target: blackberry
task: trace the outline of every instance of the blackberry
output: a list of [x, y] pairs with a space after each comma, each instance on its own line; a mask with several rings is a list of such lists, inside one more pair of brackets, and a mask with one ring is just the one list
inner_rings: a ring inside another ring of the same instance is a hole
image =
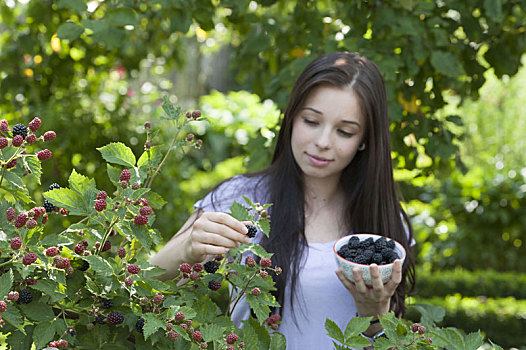
[[143, 329], [145, 321], [143, 318], [139, 318], [135, 326], [136, 330], [140, 333], [142, 334], [143, 333]]
[[115, 325], [123, 323], [124, 319], [124, 316], [119, 312], [110, 312], [107, 317], [108, 324]]
[[374, 242], [374, 247], [376, 252], [380, 253], [383, 249], [387, 247], [387, 242], [385, 238], [386, 237], [382, 237], [378, 239]]
[[215, 261], [216, 260], [212, 260], [210, 261], [209, 261], [204, 264], [204, 268], [207, 273], [215, 273], [218, 269], [220, 265], [219, 262]]
[[83, 261], [82, 266], [78, 269], [81, 271], [85, 271], [89, 269], [90, 265], [86, 260], [81, 260]]
[[394, 240], [388, 240], [386, 244], [387, 248], [393, 249], [395, 248], [395, 244]]
[[353, 261], [356, 263], [365, 265], [368, 264], [368, 259], [367, 259], [362, 255], [357, 255], [359, 256], [355, 257]]
[[31, 303], [33, 299], [33, 295], [31, 293], [28, 289], [24, 289], [20, 291], [19, 296], [18, 303], [27, 304]]
[[60, 185], [56, 184], [58, 183], [53, 183], [49, 186], [48, 190], [50, 191], [55, 189], [59, 189], [61, 188]]
[[96, 316], [95, 322], [99, 324], [105, 324], [105, 317], [102, 315], [100, 314]]
[[102, 302], [102, 308], [107, 309], [111, 309], [109, 308], [113, 307], [113, 302], [112, 300], [104, 299]]
[[27, 135], [27, 126], [23, 124], [18, 124], [13, 127], [13, 137], [15, 137], [17, 135], [23, 136], [22, 137], [24, 140]]
[[208, 288], [209, 288], [214, 291], [217, 291], [221, 286], [221, 282], [219, 281], [215, 281], [213, 280], [208, 283]]
[[382, 265], [382, 263], [383, 259], [382, 254], [378, 253], [374, 253], [371, 259], [372, 263], [376, 263], [378, 265]]
[[257, 232], [257, 228], [255, 226], [251, 225], [246, 225], [247, 230], [248, 228], [247, 236], [251, 238], [255, 237]]
[[53, 212], [55, 210], [55, 206], [50, 202], [48, 200], [44, 200], [43, 206], [48, 213]]

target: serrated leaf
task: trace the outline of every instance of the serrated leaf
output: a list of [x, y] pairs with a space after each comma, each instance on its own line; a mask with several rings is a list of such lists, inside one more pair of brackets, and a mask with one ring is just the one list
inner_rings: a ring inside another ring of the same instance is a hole
[[247, 208], [240, 204], [236, 202], [234, 202], [230, 208], [231, 216], [240, 221], [251, 221], [251, 218], [249, 214], [249, 210]]
[[346, 341], [346, 345], [351, 347], [354, 348], [364, 348], [370, 346], [371, 346], [371, 342], [367, 339], [359, 335], [357, 335], [352, 337]]
[[67, 40], [74, 40], [80, 37], [80, 35], [84, 32], [84, 28], [74, 23], [70, 22], [67, 22], [60, 25], [57, 30], [57, 35], [60, 39]]
[[268, 237], [269, 237], [270, 229], [270, 221], [266, 219], [261, 219], [257, 222], [257, 226], [259, 226], [260, 230]]
[[344, 341], [344, 335], [342, 331], [335, 322], [327, 318], [325, 322], [325, 328], [327, 331], [327, 335], [341, 343], [345, 342]]
[[200, 327], [200, 330], [203, 336], [203, 340], [206, 342], [211, 342], [213, 341], [222, 339], [223, 335], [223, 334], [226, 330], [226, 328], [220, 326], [212, 323], [213, 324], [206, 324]]
[[387, 350], [394, 347], [394, 344], [390, 342], [388, 338], [383, 337], [379, 337], [381, 338], [376, 339], [374, 345], [374, 349], [377, 350]]
[[149, 255], [152, 242], [152, 240], [149, 234], [149, 229], [143, 226], [134, 225], [131, 228], [126, 225], [122, 227], [124, 232], [132, 238], [136, 238], [140, 243]]
[[279, 350], [286, 349], [286, 339], [284, 335], [280, 333], [276, 332], [274, 332], [271, 339], [270, 350]]
[[250, 294], [246, 294], [246, 300], [249, 304], [251, 308], [254, 312], [259, 323], [262, 323], [269, 317], [270, 313], [270, 309], [263, 298], [259, 298], [259, 296], [254, 296]]
[[32, 348], [32, 338], [34, 326], [27, 326], [24, 328], [20, 327], [16, 327], [21, 331], [17, 332], [13, 332], [7, 337], [7, 341], [6, 343], [10, 345], [10, 350], [26, 350]]
[[119, 8], [108, 11], [105, 17], [105, 22], [113, 26], [137, 25], [137, 16], [134, 11], [130, 8]]
[[143, 334], [145, 339], [147, 339], [158, 330], [165, 327], [165, 323], [158, 318], [159, 317], [152, 313], [147, 313], [142, 316], [144, 317], [145, 322], [143, 328]]
[[11, 287], [13, 283], [14, 276], [12, 270], [10, 269], [9, 271], [0, 276], [0, 300], [1, 300], [11, 291]]
[[39, 279], [36, 284], [31, 286], [32, 289], [39, 290], [44, 294], [50, 297], [50, 302], [56, 302], [66, 297], [64, 287], [59, 284], [60, 283], [55, 282], [50, 279]]
[[89, 188], [95, 187], [95, 180], [87, 177], [81, 174], [77, 173], [75, 169], [73, 169], [71, 174], [70, 175], [68, 180], [69, 186], [70, 188], [81, 196], [88, 192]]
[[4, 181], [6, 180], [11, 187], [22, 191], [25, 190], [25, 185], [22, 180], [20, 176], [19, 176], [13, 171], [6, 171], [4, 175]]
[[121, 165], [131, 168], [135, 166], [136, 160], [135, 156], [130, 148], [124, 144], [120, 142], [113, 142], [97, 149], [101, 154], [102, 156], [107, 162]]
[[70, 8], [80, 12], [87, 10], [87, 6], [84, 0], [58, 0], [56, 5], [58, 9], [65, 8]]
[[370, 324], [370, 319], [371, 321], [372, 317], [354, 317], [356, 318], [351, 318], [346, 327], [344, 334], [344, 340], [345, 344], [351, 337], [358, 336], [368, 328]]
[[414, 304], [412, 305], [421, 315], [421, 323], [428, 324], [432, 324], [438, 323], [442, 321], [445, 315], [445, 309], [439, 306], [428, 304]]
[[50, 306], [46, 304], [39, 302], [33, 302], [30, 304], [19, 305], [20, 309], [27, 318], [34, 321], [41, 321], [45, 322], [52, 321], [55, 317], [53, 312]]
[[399, 322], [399, 321], [396, 317], [393, 312], [388, 312], [390, 313], [385, 314], [379, 318], [380, 322], [384, 329], [384, 331], [387, 337], [396, 343], [398, 343], [399, 338], [396, 332], [396, 328]]
[[153, 146], [149, 151], [144, 151], [137, 162], [137, 165], [139, 168], [144, 167], [154, 167], [159, 165], [162, 159], [163, 155], [161, 151], [161, 147], [157, 146]]
[[166, 114], [166, 116], [163, 116], [162, 119], [174, 120], [176, 121], [180, 118], [181, 114], [181, 109], [179, 108], [175, 108], [173, 104], [169, 102], [167, 97], [163, 95], [163, 101], [162, 108]]
[[467, 335], [464, 340], [466, 350], [475, 350], [479, 349], [482, 344], [483, 344], [484, 340], [479, 330], [478, 332], [474, 332]]
[[99, 276], [104, 277], [108, 277], [112, 275], [113, 271], [112, 267], [111, 266], [108, 261], [107, 261], [103, 258], [97, 255], [88, 255], [90, 256], [82, 257], [90, 263], [90, 268], [94, 270]]
[[41, 242], [39, 243], [43, 246], [50, 246], [67, 245], [73, 243], [74, 241], [65, 236], [56, 234], [50, 234], [43, 238]]
[[108, 163], [107, 166], [107, 172], [108, 176], [112, 182], [112, 183], [117, 184], [118, 184], [120, 180], [119, 179], [121, 172], [122, 171], [118, 168]]
[[24, 157], [24, 161], [32, 175], [34, 176], [36, 180], [40, 186], [41, 182], [42, 169], [40, 161], [35, 157]]
[[21, 326], [23, 323], [23, 318], [19, 310], [13, 305], [9, 305], [7, 309], [7, 310], [2, 313], [2, 318], [7, 322], [18, 329], [25, 334], [24, 328]]
[[431, 59], [430, 61], [433, 67], [441, 74], [449, 77], [456, 78], [466, 74], [461, 62], [453, 53], [445, 51], [436, 50], [431, 53]]
[[243, 332], [243, 339], [245, 343], [247, 349], [251, 349], [268, 350], [270, 345], [271, 339], [269, 333], [263, 325], [258, 323], [251, 315], [248, 320], [244, 321]]
[[53, 340], [55, 333], [55, 328], [52, 323], [44, 322], [38, 322], [33, 333], [33, 340], [37, 348], [41, 348], [46, 346], [46, 344]]
[[150, 191], [145, 196], [149, 203], [149, 206], [153, 208], [154, 209], [160, 209], [167, 203], [158, 193]]
[[405, 327], [403, 323], [399, 322], [397, 326], [396, 327], [396, 331], [397, 335], [404, 336], [408, 333], [408, 331], [406, 327]]
[[84, 205], [83, 198], [78, 194], [74, 191], [68, 188], [61, 188], [48, 191], [43, 193], [44, 198], [46, 199], [56, 206], [67, 209], [71, 215], [86, 215], [89, 213], [85, 210]]

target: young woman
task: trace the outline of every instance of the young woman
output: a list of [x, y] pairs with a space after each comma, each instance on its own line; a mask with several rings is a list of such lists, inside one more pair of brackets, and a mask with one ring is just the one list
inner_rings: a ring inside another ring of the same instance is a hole
[[[181, 262], [198, 263], [227, 252], [231, 248], [249, 242], [245, 225], [225, 213], [234, 201], [244, 204], [243, 195], [255, 202], [271, 203], [271, 229], [269, 239], [260, 232], [252, 239], [274, 254], [272, 262], [283, 269], [283, 273], [275, 278], [277, 290], [276, 298], [282, 306], [279, 310], [282, 322], [278, 331], [286, 336], [288, 349], [330, 349], [333, 345], [324, 328], [326, 318], [333, 320], [343, 329], [351, 318], [357, 316], [380, 316], [391, 310], [401, 316], [405, 310], [404, 299], [409, 285], [414, 285], [414, 264], [409, 248], [413, 240], [411, 225], [396, 196], [392, 169], [388, 115], [384, 82], [374, 62], [354, 53], [342, 52], [324, 55], [311, 62], [299, 76], [293, 88], [284, 114], [271, 165], [259, 173], [238, 175], [220, 184], [204, 198], [196, 203], [194, 212], [180, 231], [149, 261], [166, 269], [165, 279], [174, 277]], [[386, 284], [382, 284], [376, 264], [370, 267], [373, 283], [372, 289], [365, 285], [359, 271], [352, 271], [356, 284], [344, 277], [334, 260], [332, 248], [337, 239], [354, 232], [371, 232], [391, 237], [404, 245], [408, 253], [403, 266], [399, 260], [395, 261], [392, 277]], [[237, 306], [232, 316], [237, 325], [250, 314], [249, 305], [245, 303]], [[382, 332], [380, 323], [373, 321], [363, 335], [373, 338]]]

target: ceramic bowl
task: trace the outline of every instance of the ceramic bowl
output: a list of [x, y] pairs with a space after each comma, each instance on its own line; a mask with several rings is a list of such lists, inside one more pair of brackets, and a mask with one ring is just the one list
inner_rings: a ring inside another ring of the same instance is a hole
[[[335, 258], [344, 275], [350, 280], [354, 282], [354, 279], [352, 273], [352, 269], [356, 267], [360, 269], [364, 281], [367, 286], [372, 286], [372, 282], [371, 278], [369, 265], [359, 264], [343, 258], [338, 253], [341, 247], [348, 243], [349, 239], [353, 236], [358, 237], [362, 241], [368, 238], [371, 238], [375, 241], [383, 236], [365, 233], [357, 233], [359, 234], [354, 234], [343, 237], [335, 243], [333, 249]], [[390, 263], [383, 265], [378, 265], [379, 270], [382, 282], [385, 283], [390, 280], [394, 263]], [[402, 263], [404, 262], [406, 256], [406, 252], [403, 246], [395, 240], [395, 245], [394, 249]], [[392, 239], [385, 237], [388, 241]]]

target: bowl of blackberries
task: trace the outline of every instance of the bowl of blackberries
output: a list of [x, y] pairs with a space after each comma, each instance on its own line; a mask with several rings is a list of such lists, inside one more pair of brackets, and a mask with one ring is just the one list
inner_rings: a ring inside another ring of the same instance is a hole
[[392, 239], [380, 235], [365, 233], [359, 233], [346, 236], [337, 241], [334, 245], [334, 252], [337, 263], [345, 276], [350, 280], [354, 282], [352, 271], [355, 267], [360, 269], [363, 280], [367, 286], [371, 286], [372, 282], [370, 274], [370, 265], [374, 263], [378, 266], [379, 271], [382, 282], [385, 283], [390, 280], [395, 259], [400, 259], [403, 264], [406, 256], [406, 252], [403, 246], [398, 242]]

